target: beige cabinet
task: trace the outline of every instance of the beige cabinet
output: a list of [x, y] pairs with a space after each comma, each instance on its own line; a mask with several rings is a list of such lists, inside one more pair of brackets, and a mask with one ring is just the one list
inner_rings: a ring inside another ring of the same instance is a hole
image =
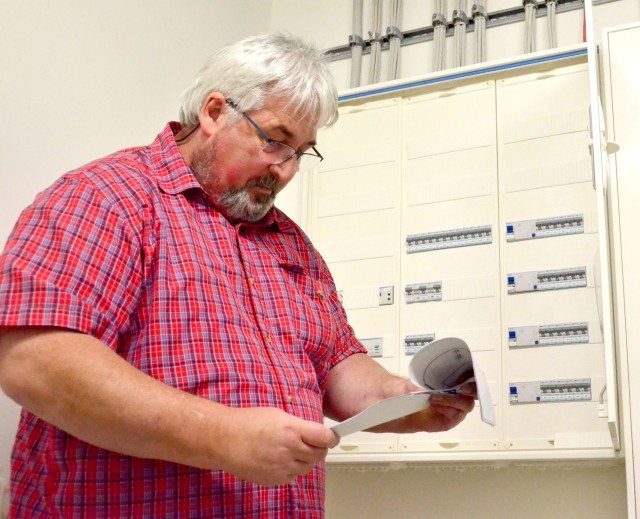
[[414, 349], [438, 337], [457, 336], [467, 341], [482, 366], [490, 386], [498, 420], [495, 429], [480, 421], [479, 408], [460, 426], [446, 433], [404, 435], [360, 433], [344, 438], [329, 459], [370, 461], [391, 460], [607, 458], [618, 456], [601, 400], [608, 399], [605, 351], [599, 307], [599, 228], [590, 149], [590, 93], [587, 63], [538, 67], [460, 84], [443, 84], [368, 100], [342, 103], [339, 123], [319, 135], [326, 161], [308, 179], [307, 231], [329, 265], [353, 328], [375, 359], [391, 371], [404, 375]]

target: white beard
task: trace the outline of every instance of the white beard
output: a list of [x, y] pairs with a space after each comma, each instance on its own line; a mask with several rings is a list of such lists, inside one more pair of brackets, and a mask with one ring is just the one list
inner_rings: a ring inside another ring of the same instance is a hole
[[[197, 150], [193, 154], [190, 167], [194, 175], [219, 209], [221, 209], [230, 219], [251, 222], [256, 222], [262, 219], [273, 206], [277, 194], [281, 188], [277, 177], [273, 175], [266, 175], [250, 181], [243, 188], [228, 188], [220, 193], [218, 180], [213, 173], [213, 163], [216, 152], [215, 147]], [[271, 190], [271, 195], [265, 196], [258, 196], [253, 200], [249, 189], [254, 186], [263, 187]]]

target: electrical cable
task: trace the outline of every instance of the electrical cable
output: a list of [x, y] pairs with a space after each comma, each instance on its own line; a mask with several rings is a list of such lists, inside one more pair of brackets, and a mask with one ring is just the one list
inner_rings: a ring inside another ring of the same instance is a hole
[[604, 384], [604, 385], [599, 395], [599, 402], [602, 406], [604, 403], [604, 396], [607, 390], [607, 384]]
[[557, 0], [544, 0], [547, 8], [547, 27], [549, 44], [549, 48], [553, 48], [557, 47], [557, 37], [556, 20], [556, 16]]
[[353, 0], [352, 34], [349, 39], [349, 43], [351, 50], [351, 63], [350, 86], [352, 88], [360, 86], [361, 79], [362, 59], [363, 48], [364, 44], [361, 36], [362, 28], [363, 0]]
[[402, 33], [400, 29], [402, 20], [403, 6], [404, 0], [390, 0], [390, 22], [387, 31], [387, 35], [389, 42], [389, 69], [388, 80], [396, 79], [400, 77], [400, 59], [401, 45], [403, 37]]
[[454, 0], [454, 9], [452, 14], [452, 18], [454, 26], [453, 55], [453, 67], [459, 67], [465, 65], [465, 49], [466, 31], [468, 22], [468, 18], [465, 11], [466, 4], [466, 0]]
[[372, 7], [371, 26], [373, 30], [369, 31], [371, 52], [370, 57], [368, 84], [376, 83], [380, 81], [381, 69], [381, 61], [382, 39], [381, 33], [382, 27], [382, 12], [383, 0], [372, 0]]
[[525, 9], [525, 22], [524, 45], [524, 53], [530, 53], [536, 51], [536, 28], [535, 21], [536, 23], [537, 5], [536, 0], [523, 0], [523, 4]]
[[486, 30], [487, 16], [488, 18], [485, 2], [485, 0], [479, 0], [472, 6], [472, 15], [474, 22], [474, 63], [480, 63], [486, 61]]
[[446, 53], [445, 49], [447, 24], [446, 17], [447, 0], [434, 0], [434, 12], [432, 17], [433, 37], [433, 62], [432, 67], [433, 71], [445, 70], [445, 63]]

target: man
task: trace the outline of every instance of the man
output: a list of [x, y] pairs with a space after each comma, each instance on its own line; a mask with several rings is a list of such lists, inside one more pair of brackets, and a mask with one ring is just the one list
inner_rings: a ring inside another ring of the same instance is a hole
[[[315, 132], [337, 118], [336, 91], [327, 66], [314, 49], [293, 36], [271, 35], [246, 39], [216, 52], [185, 95], [179, 123], [169, 123], [152, 145], [124, 150], [69, 173], [40, 195], [19, 219], [0, 261], [0, 382], [4, 391], [24, 408], [12, 457], [12, 514], [17, 517], [322, 517], [324, 506], [324, 457], [340, 439], [323, 424], [323, 415], [342, 421], [381, 399], [417, 389], [409, 381], [391, 375], [369, 358], [349, 327], [327, 267], [301, 230], [272, 204], [305, 160], [320, 162]], [[430, 409], [381, 426], [376, 430], [402, 432], [447, 430], [461, 421], [474, 405], [472, 396], [434, 396]]]

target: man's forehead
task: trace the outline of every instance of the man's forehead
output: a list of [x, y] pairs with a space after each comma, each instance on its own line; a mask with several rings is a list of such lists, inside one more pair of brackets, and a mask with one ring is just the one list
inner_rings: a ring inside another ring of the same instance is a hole
[[286, 139], [303, 139], [304, 142], [310, 145], [316, 145], [317, 123], [316, 119], [309, 116], [299, 116], [295, 113], [276, 105], [269, 106], [268, 104], [253, 113], [262, 120], [269, 130], [280, 132]]

